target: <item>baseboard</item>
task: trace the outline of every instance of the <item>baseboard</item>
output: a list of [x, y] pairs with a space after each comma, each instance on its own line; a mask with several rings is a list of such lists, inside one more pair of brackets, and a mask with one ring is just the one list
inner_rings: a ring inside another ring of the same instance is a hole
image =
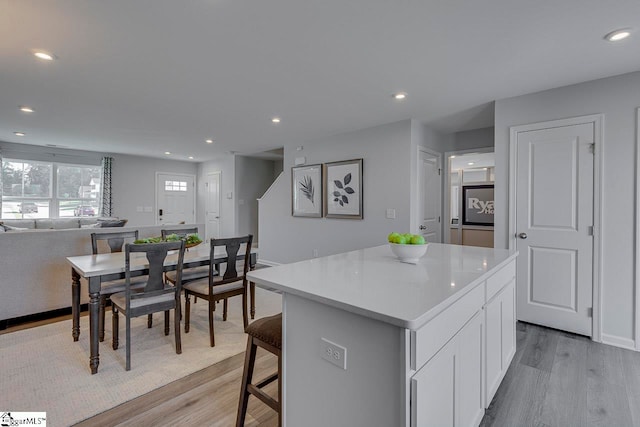
[[601, 343], [605, 344], [627, 349], [637, 351], [636, 349], [634, 340], [627, 338], [606, 334], [603, 333], [601, 337], [602, 339]]
[[[71, 315], [72, 311], [71, 307], [66, 307], [68, 308], [63, 308], [24, 316], [7, 319], [0, 320], [0, 330], [5, 330], [10, 327], [33, 322], [45, 320], [67, 315]], [[88, 304], [81, 304], [81, 312], [88, 311]]]
[[267, 266], [271, 266], [272, 267], [282, 265], [281, 263], [276, 262], [262, 259], [258, 259], [257, 262], [258, 264], [262, 264]]

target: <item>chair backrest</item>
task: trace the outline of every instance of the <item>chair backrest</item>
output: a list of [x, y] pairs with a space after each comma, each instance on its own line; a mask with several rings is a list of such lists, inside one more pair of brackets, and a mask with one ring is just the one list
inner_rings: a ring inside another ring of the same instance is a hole
[[174, 234], [176, 234], [181, 237], [184, 237], [191, 234], [196, 234], [198, 233], [198, 229], [197, 227], [193, 227], [191, 228], [175, 228], [161, 229], [161, 236], [163, 240], [169, 235]]
[[[147, 259], [149, 272], [147, 282], [142, 293], [136, 292], [135, 298], [150, 296], [167, 292], [180, 292], [183, 262], [184, 258], [185, 246], [184, 241], [180, 241], [143, 244], [125, 244], [125, 277], [127, 300], [128, 306], [131, 295], [130, 283], [131, 277], [131, 253], [144, 253]], [[170, 251], [178, 251], [178, 258], [176, 266], [176, 280], [175, 287], [169, 287], [172, 289], [165, 290], [164, 271], [164, 263]]]
[[121, 252], [126, 239], [130, 239], [134, 241], [138, 239], [138, 230], [133, 231], [120, 232], [98, 233], [91, 233], [92, 253], [95, 255], [99, 253], [98, 242], [101, 241], [106, 241], [112, 253], [117, 252]]
[[[215, 251], [215, 247], [225, 247], [227, 257], [225, 273], [222, 276], [222, 281], [215, 281], [216, 285], [239, 281], [240, 280], [246, 280], [246, 275], [249, 269], [251, 249], [253, 236], [251, 234], [240, 237], [218, 239], [214, 238], [211, 239], [210, 260], [210, 276], [209, 274], [210, 283], [213, 284], [213, 279], [215, 275], [213, 270], [215, 267], [214, 263], [216, 258]], [[242, 274], [238, 274], [237, 267], [237, 262], [242, 262], [243, 269]], [[244, 243], [244, 248], [241, 247]]]

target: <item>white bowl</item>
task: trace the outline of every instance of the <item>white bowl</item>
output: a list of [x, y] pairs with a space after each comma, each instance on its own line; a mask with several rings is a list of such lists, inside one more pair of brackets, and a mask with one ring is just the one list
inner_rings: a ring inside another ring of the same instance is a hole
[[396, 257], [402, 262], [414, 264], [417, 264], [419, 260], [426, 252], [429, 243], [427, 243], [420, 245], [403, 244], [389, 243], [390, 248]]

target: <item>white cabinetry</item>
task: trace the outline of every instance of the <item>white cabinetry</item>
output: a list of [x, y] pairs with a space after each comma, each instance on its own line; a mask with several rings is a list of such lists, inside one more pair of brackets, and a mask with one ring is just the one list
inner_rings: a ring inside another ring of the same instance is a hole
[[483, 377], [482, 361], [484, 329], [482, 312], [478, 312], [462, 329], [462, 330], [432, 357], [411, 379], [412, 411], [412, 427], [478, 426], [484, 413], [483, 398]]
[[512, 360], [516, 350], [515, 309], [515, 278], [512, 278], [504, 288], [487, 303], [484, 310], [486, 327], [486, 372], [485, 407], [489, 406]]

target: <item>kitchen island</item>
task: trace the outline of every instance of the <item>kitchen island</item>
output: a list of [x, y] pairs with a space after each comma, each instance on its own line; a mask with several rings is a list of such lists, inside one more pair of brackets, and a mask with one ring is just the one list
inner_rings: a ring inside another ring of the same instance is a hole
[[417, 265], [401, 263], [386, 245], [254, 271], [248, 277], [259, 286], [283, 292], [283, 418], [285, 426], [477, 426], [503, 377], [515, 352], [515, 251], [431, 243]]

